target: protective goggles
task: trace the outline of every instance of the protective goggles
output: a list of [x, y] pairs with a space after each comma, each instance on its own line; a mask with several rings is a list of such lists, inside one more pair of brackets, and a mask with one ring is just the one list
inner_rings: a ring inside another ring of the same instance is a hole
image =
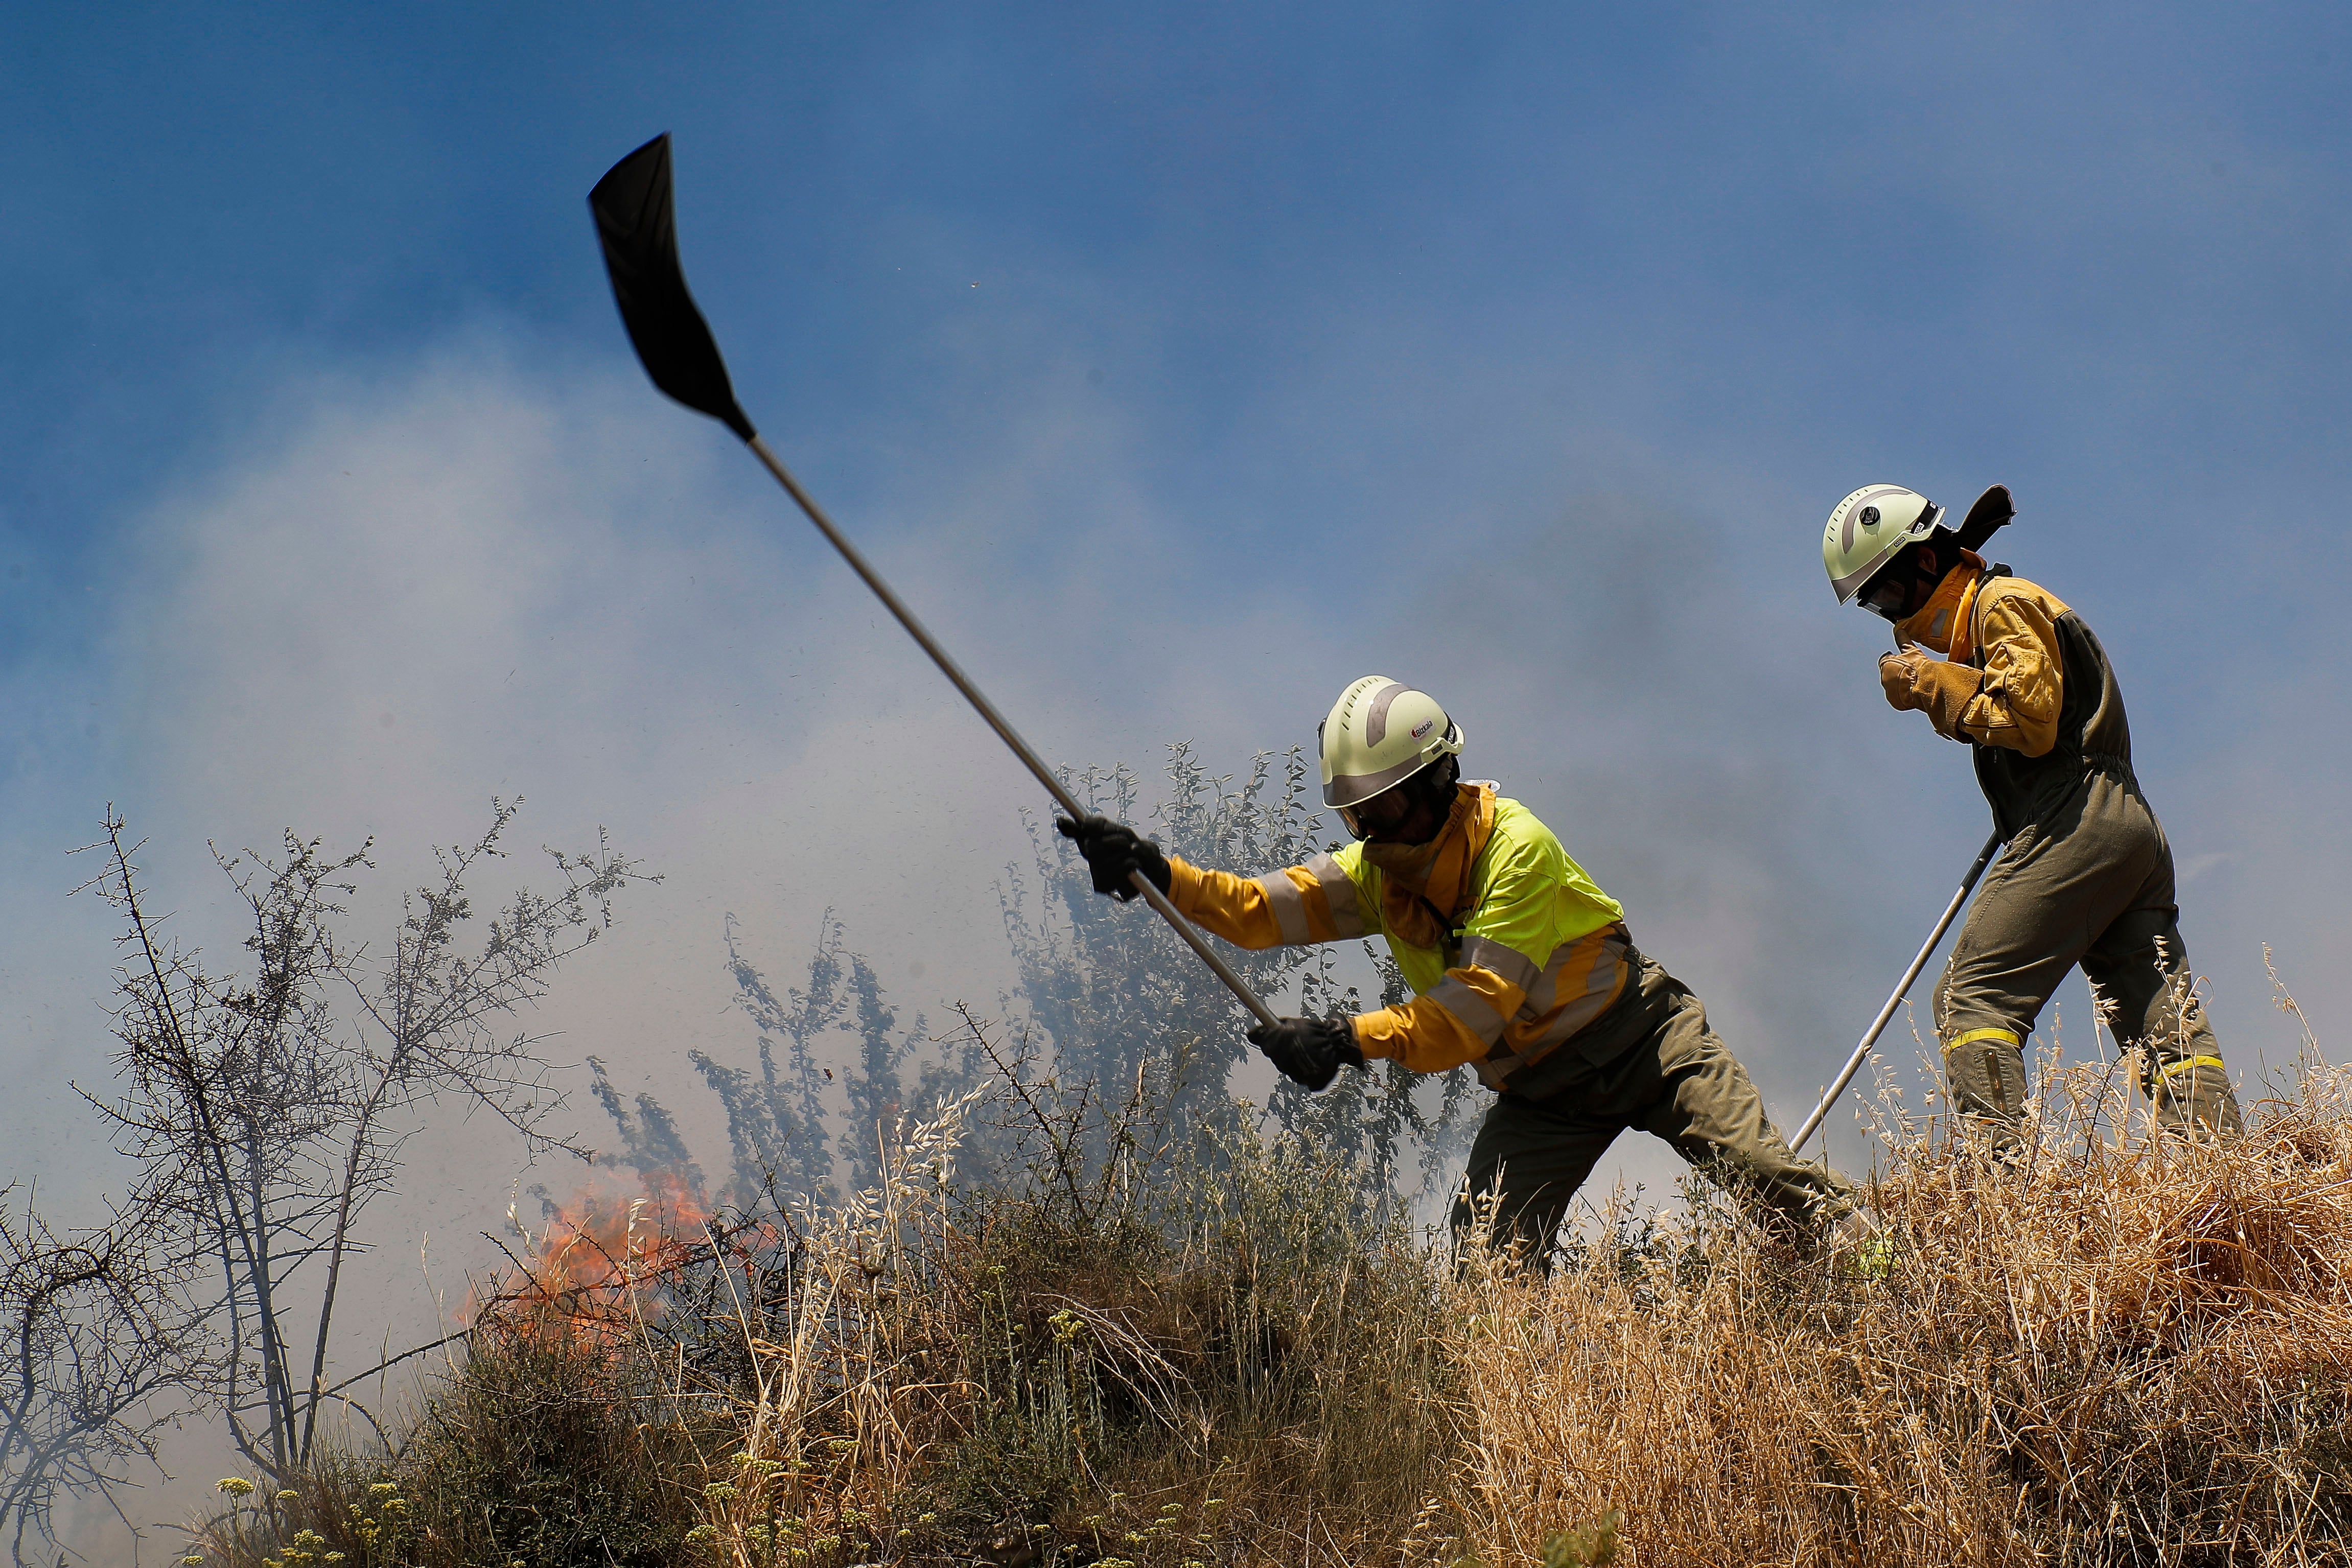
[[1857, 598], [1863, 607], [1889, 622], [1899, 622], [1904, 617], [1917, 574], [1910, 559], [1911, 552], [1906, 549], [1891, 561], [1864, 587]]
[[1360, 842], [1375, 832], [1398, 826], [1410, 813], [1412, 806], [1405, 785], [1400, 784], [1349, 807], [1337, 808], [1337, 814], [1347, 831]]

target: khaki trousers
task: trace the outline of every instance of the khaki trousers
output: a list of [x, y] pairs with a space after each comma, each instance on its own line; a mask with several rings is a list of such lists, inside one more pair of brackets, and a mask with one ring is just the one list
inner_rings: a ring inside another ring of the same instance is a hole
[[2168, 843], [2127, 769], [2099, 766], [2062, 810], [2020, 831], [1986, 876], [1935, 996], [1935, 1013], [1953, 1103], [2004, 1148], [2016, 1148], [2026, 1096], [2022, 1048], [2046, 1002], [2068, 972], [2079, 964], [2089, 980], [2103, 1018], [2121, 1045], [2143, 1051], [2141, 1083], [2160, 1125], [2239, 1132], [2242, 1123], [2216, 1039], [2194, 992], [2179, 929], [2173, 863]]
[[[1709, 1027], [1700, 1000], [1654, 961], [1643, 957], [1635, 986], [1589, 1030], [1623, 1035], [1625, 1048], [1601, 1064], [1580, 1060], [1571, 1073], [1534, 1101], [1506, 1091], [1491, 1108], [1473, 1144], [1465, 1180], [1452, 1214], [1457, 1241], [1487, 1203], [1494, 1207], [1496, 1243], [1525, 1245], [1538, 1263], [1548, 1260], [1571, 1198], [1617, 1135], [1631, 1127], [1664, 1139], [1693, 1166], [1740, 1197], [1758, 1218], [1790, 1239], [1809, 1242], [1855, 1208], [1852, 1185], [1825, 1166], [1800, 1162], [1765, 1114], [1763, 1103], [1744, 1068]], [[1557, 1055], [1578, 1049], [1574, 1040]]]

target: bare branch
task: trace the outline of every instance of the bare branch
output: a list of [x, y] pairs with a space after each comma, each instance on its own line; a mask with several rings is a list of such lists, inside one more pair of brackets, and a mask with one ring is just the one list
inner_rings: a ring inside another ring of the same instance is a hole
[[[247, 971], [222, 977], [165, 937], [140, 882], [135, 844], [110, 807], [97, 844], [107, 863], [87, 884], [124, 920], [112, 1020], [120, 1046], [113, 1093], [84, 1093], [139, 1173], [133, 1183], [148, 1262], [174, 1282], [148, 1320], [123, 1307], [105, 1330], [128, 1343], [174, 1347], [169, 1376], [140, 1387], [150, 1396], [171, 1393], [224, 1418], [240, 1452], [279, 1484], [309, 1465], [320, 1401], [346, 1398], [326, 1385], [337, 1295], [365, 1205], [395, 1178], [404, 1141], [439, 1103], [488, 1111], [535, 1151], [576, 1148], [554, 1121], [565, 1107], [541, 1034], [511, 1028], [512, 1017], [546, 997], [558, 968], [610, 928], [615, 895], [649, 876], [604, 840], [583, 855], [550, 850], [552, 890], [518, 889], [478, 926], [468, 879], [499, 858], [520, 801], [492, 800], [489, 827], [470, 842], [435, 850], [436, 875], [407, 898], [383, 958], [345, 936], [348, 900], [374, 865], [373, 841], [345, 854], [289, 831], [275, 852], [212, 853], [245, 909]], [[296, 1301], [316, 1316], [303, 1377], [286, 1328]], [[8, 1442], [29, 1453], [34, 1409], [20, 1392], [6, 1411]], [[36, 1468], [52, 1479], [95, 1473], [89, 1462], [44, 1449]], [[97, 1287], [68, 1269], [49, 1294]], [[26, 1296], [26, 1322], [49, 1322]], [[20, 1355], [15, 1385], [33, 1386]]]

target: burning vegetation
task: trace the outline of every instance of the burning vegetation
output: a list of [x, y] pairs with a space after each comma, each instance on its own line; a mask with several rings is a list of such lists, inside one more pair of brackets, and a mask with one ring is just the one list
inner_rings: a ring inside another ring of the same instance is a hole
[[[1263, 1139], [1246, 1113], [1171, 1135], [1164, 1080], [1106, 1107], [1090, 1088], [1018, 1070], [885, 1146], [875, 1183], [840, 1199], [653, 1221], [654, 1201], [594, 1205], [550, 1230], [520, 1286], [487, 1301], [468, 1360], [425, 1401], [396, 1458], [340, 1458], [287, 1509], [285, 1521], [368, 1562], [349, 1518], [383, 1485], [409, 1500], [397, 1563], [849, 1564], [1577, 1563], [2263, 1563], [2341, 1561], [2352, 1527], [2352, 1075], [2311, 1058], [2238, 1145], [2191, 1144], [2137, 1128], [2112, 1063], [2053, 1072], [2029, 1159], [2012, 1166], [1927, 1126], [1876, 1192], [1898, 1249], [1885, 1281], [1855, 1281], [1780, 1250], [1706, 1192], [1683, 1218], [1622, 1210], [1547, 1281], [1484, 1253], [1455, 1268], [1391, 1205], [1365, 1202], [1353, 1157], [1299, 1136]], [[1015, 1160], [982, 1179], [956, 1175], [971, 1142], [992, 1125]], [[210, 1560], [255, 1563], [216, 1532]]]
[[[1669, 1218], [1621, 1205], [1546, 1279], [1477, 1249], [1457, 1260], [1414, 1223], [1465, 1131], [1461, 1100], [1401, 1074], [1352, 1073], [1318, 1096], [1280, 1086], [1261, 1108], [1233, 1100], [1230, 1005], [1160, 931], [1116, 916], [1048, 841], [1005, 904], [1027, 1017], [1016, 1027], [904, 1025], [830, 921], [802, 985], [774, 988], [731, 943], [728, 957], [758, 1037], [757, 1065], [693, 1064], [726, 1113], [733, 1166], [707, 1184], [662, 1105], [595, 1082], [621, 1146], [597, 1165], [616, 1178], [551, 1209], [475, 1297], [460, 1343], [378, 1431], [339, 1420], [295, 1463], [319, 1388], [287, 1346], [199, 1363], [212, 1387], [268, 1415], [188, 1558], [229, 1568], [299, 1564], [843, 1568], [875, 1563], [1059, 1568], [1641, 1563], [2262, 1564], [2345, 1561], [2352, 1531], [2352, 1075], [2307, 1050], [2233, 1144], [2153, 1135], [2117, 1061], [2049, 1071], [2023, 1158], [2001, 1159], [1882, 1096], [1888, 1164], [1872, 1196], [1895, 1245], [1883, 1280], [1791, 1256], [1706, 1189]], [[301, 1045], [345, 1150], [338, 1183], [266, 1195], [247, 1232], [289, 1238], [389, 1179], [395, 1145], [362, 1115], [383, 1072], [334, 1078], [331, 1022], [144, 946], [154, 979], [128, 981], [130, 1040], [164, 1128], [172, 1106], [285, 1090], [273, 1063]], [[455, 957], [462, 863], [421, 898], [394, 982], [470, 999], [456, 1030], [409, 1030], [415, 1062], [474, 1064], [504, 1003], [583, 945], [625, 862], [607, 861], [551, 903], [515, 902], [541, 935], [526, 952], [503, 915], [480, 963]], [[17, 1226], [2, 1226], [28, 1344], [137, 1396], [176, 1364], [108, 1356], [170, 1338], [93, 1339], [111, 1317], [71, 1296], [161, 1276], [207, 1311], [212, 1231], [125, 1230], [204, 1243], [151, 1262]], [[1183, 853], [1282, 862], [1307, 839], [1297, 759], [1266, 759], [1233, 791], [1178, 749], [1161, 825]], [[300, 845], [253, 889], [262, 951], [298, 998], [341, 949], [307, 943], [332, 911], [308, 899], [336, 868]], [[1321, 961], [1276, 951], [1243, 959], [1252, 984], [1320, 1009], [1355, 1005]], [[536, 1064], [506, 1052], [471, 1102], [537, 1113]], [[250, 1283], [310, 1276], [238, 1265], [219, 1301]], [[1123, 807], [1134, 780], [1117, 772], [1081, 784]], [[117, 886], [136, 913], [130, 854], [116, 846]], [[257, 1111], [254, 1138], [289, 1135]]]
[[484, 1333], [551, 1334], [583, 1347], [606, 1351], [634, 1337], [644, 1322], [659, 1322], [667, 1308], [669, 1282], [709, 1255], [715, 1243], [711, 1214], [683, 1176], [652, 1172], [643, 1178], [644, 1193], [629, 1197], [610, 1186], [582, 1188], [567, 1205], [552, 1206], [538, 1234], [524, 1233], [525, 1249], [509, 1277], [499, 1280], [468, 1311], [469, 1326]]

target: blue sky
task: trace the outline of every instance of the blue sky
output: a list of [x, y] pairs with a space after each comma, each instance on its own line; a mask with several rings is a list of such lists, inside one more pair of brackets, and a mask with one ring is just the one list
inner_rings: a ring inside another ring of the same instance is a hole
[[1876, 624], [1832, 607], [1816, 555], [1822, 517], [1855, 484], [1893, 479], [1953, 503], [2006, 481], [2022, 513], [1994, 552], [2081, 609], [2119, 663], [2144, 778], [2181, 859], [2186, 934], [2234, 1061], [2287, 1049], [2261, 963], [2266, 942], [2321, 1030], [2345, 1020], [2347, 701], [2339, 644], [2352, 332], [2345, 79], [2352, 25], [2333, 6], [857, 6], [21, 10], [0, 37], [11, 201], [0, 423], [0, 809], [12, 1166], [100, 1180], [65, 1081], [101, 1078], [108, 925], [65, 856], [116, 800], [154, 837], [153, 873], [194, 936], [226, 931], [203, 843], [269, 842], [283, 827], [382, 841], [394, 886], [501, 791], [531, 797], [530, 831], [577, 843], [602, 823], [667, 873], [556, 1024], [657, 1087], [690, 1043], [740, 1040], [717, 962], [726, 913], [784, 967], [831, 904], [918, 1007], [1003, 985], [992, 892], [1034, 795], [718, 430], [654, 398], [626, 355], [583, 204], [606, 165], [656, 131], [674, 132], [685, 259], [753, 417], [1050, 755], [1139, 762], [1182, 736], [1221, 758], [1299, 743], [1348, 678], [1379, 669], [1436, 690], [1473, 733], [1472, 763], [1530, 801], [1630, 911], [1636, 939], [1695, 982], [1785, 1115], [1864, 1023], [1984, 831], [1964, 756], [1876, 695]]
[[[2158, 529], [2261, 488], [2309, 505], [2345, 394], [2340, 19], [2324, 7], [1901, 10], [1645, 8], [1638, 20], [1549, 9], [1181, 7], [1088, 17], [1058, 8], [509, 8], [406, 6], [345, 13], [156, 9], [11, 33], [5, 63], [18, 215], [8, 240], [11, 468], [37, 475], [8, 522], [44, 570], [66, 539], [102, 553], [110, 516], [241, 425], [289, 364], [389, 363], [489, 317], [552, 355], [609, 356], [608, 298], [579, 255], [582, 183], [651, 128], [677, 133], [689, 258], [760, 417], [781, 431], [883, 430], [943, 466], [984, 435], [987, 387], [1051, 357], [1087, 358], [1108, 397], [1148, 426], [1154, 490], [1202, 521], [1189, 543], [1210, 580], [1231, 534], [1292, 544], [1284, 564], [1320, 569], [1328, 541], [1309, 516], [1384, 526], [1538, 458], [1466, 430], [1606, 423], [1656, 444], [1667, 466], [1733, 463], [1779, 475], [1806, 503], [1874, 460], [1953, 487], [1990, 465], [2054, 503], [2159, 507]], [[1431, 398], [1428, 371], [1485, 365], [1468, 391]], [[1259, 418], [1269, 396], [1299, 404], [1283, 428]], [[1738, 521], [1777, 532], [1779, 496]], [[37, 615], [11, 629], [37, 647], [50, 641]]]

